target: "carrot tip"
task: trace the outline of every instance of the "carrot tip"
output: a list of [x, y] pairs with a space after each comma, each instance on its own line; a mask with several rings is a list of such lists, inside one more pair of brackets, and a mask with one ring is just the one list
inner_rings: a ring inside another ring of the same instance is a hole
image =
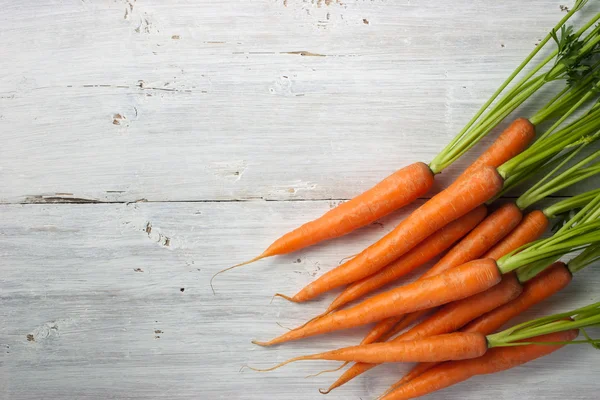
[[331, 390], [329, 389], [324, 389], [320, 388], [318, 389], [320, 393], [325, 395], [326, 394], [330, 393]]
[[216, 293], [213, 286], [213, 281], [216, 276], [227, 271], [249, 264], [264, 258], [268, 256], [264, 254], [264, 253], [250, 260], [224, 269], [219, 271], [212, 276], [210, 282], [211, 289], [213, 293], [214, 296]]
[[282, 325], [281, 323], [277, 322], [275, 323], [280, 327], [289, 331], [293, 330], [291, 329], [293, 328], [289, 328]]
[[338, 265], [340, 265], [349, 260], [357, 256], [360, 253], [358, 253], [356, 254], [342, 258], [338, 263]]
[[268, 342], [263, 342], [255, 340], [252, 340], [251, 343], [264, 347], [267, 347], [271, 344]]
[[291, 302], [296, 302], [293, 298], [280, 293], [276, 293], [273, 297], [271, 301], [272, 302], [275, 297], [280, 297]]
[[350, 363], [348, 362], [344, 362], [342, 365], [337, 368], [333, 369], [325, 370], [319, 372], [315, 374], [308, 375], [304, 378], [311, 378], [319, 376], [322, 374], [327, 373], [334, 372], [338, 371], [348, 364]]

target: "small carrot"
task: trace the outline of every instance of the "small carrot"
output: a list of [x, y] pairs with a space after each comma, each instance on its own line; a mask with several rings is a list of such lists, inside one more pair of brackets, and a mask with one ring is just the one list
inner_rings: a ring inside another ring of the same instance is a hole
[[[511, 319], [522, 313], [528, 309], [566, 287], [572, 280], [572, 274], [564, 263], [558, 261], [541, 273], [529, 281], [524, 283], [521, 295], [515, 299], [485, 314], [471, 322], [460, 330], [464, 332], [476, 332], [484, 334], [491, 334]], [[392, 390], [412, 380], [426, 371], [436, 366], [436, 363], [421, 363], [412, 368], [402, 379], [392, 386]]]
[[[504, 277], [501, 283], [481, 293], [446, 305], [433, 314], [428, 318], [394, 339], [390, 342], [414, 340], [426, 337], [450, 333], [455, 331], [475, 318], [515, 299], [522, 292], [522, 287], [513, 273]], [[319, 389], [321, 393], [325, 394], [378, 365], [360, 362], [352, 366], [335, 382], [326, 390]]]
[[467, 177], [473, 173], [482, 166], [491, 166], [498, 167], [514, 157], [524, 151], [533, 140], [535, 136], [535, 127], [527, 118], [517, 118], [503, 131], [488, 149], [484, 152], [467, 168], [462, 172], [461, 177]]
[[497, 284], [501, 279], [501, 275], [495, 261], [490, 259], [483, 259], [467, 263], [447, 271], [446, 275], [438, 275], [417, 281], [372, 297], [353, 307], [324, 316], [302, 327], [288, 332], [268, 342], [254, 342], [263, 346], [268, 346], [311, 336], [362, 325], [392, 316], [419, 310], [427, 309], [479, 293]]
[[395, 261], [377, 273], [352, 284], [339, 295], [330, 305], [324, 314], [329, 313], [343, 306], [348, 303], [357, 299], [407, 274], [427, 262], [440, 253], [448, 248], [455, 242], [470, 231], [480, 222], [484, 219], [487, 212], [486, 207], [481, 205], [465, 215], [450, 223], [427, 238], [418, 245]]
[[467, 179], [457, 181], [425, 203], [404, 220], [391, 232], [352, 259], [328, 272], [315, 281], [309, 284], [292, 298], [278, 294], [279, 296], [295, 302], [302, 302], [312, 299], [325, 292], [340, 286], [357, 281], [375, 273], [413, 248], [426, 238], [449, 223], [466, 214], [492, 197], [502, 188], [502, 180], [494, 168], [490, 167], [481, 167]]
[[[547, 355], [561, 348], [566, 344], [546, 345], [531, 344], [526, 346], [504, 347], [493, 348], [481, 357], [472, 359], [446, 362], [438, 365], [409, 382], [382, 396], [378, 400], [402, 400], [416, 398], [459, 383], [477, 375], [491, 374], [513, 368]], [[537, 336], [531, 339], [536, 342], [567, 342], [577, 338], [578, 330], [574, 329], [566, 331]]]
[[527, 243], [537, 240], [547, 229], [549, 225], [549, 220], [543, 212], [538, 210], [534, 210], [526, 215], [521, 223], [503, 240], [495, 246], [484, 255], [485, 258], [489, 258], [498, 259], [520, 247]]

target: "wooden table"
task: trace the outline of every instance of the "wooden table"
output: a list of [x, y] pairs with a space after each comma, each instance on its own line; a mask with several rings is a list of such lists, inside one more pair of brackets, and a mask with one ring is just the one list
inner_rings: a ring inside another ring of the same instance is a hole
[[[338, 375], [330, 374], [307, 380], [304, 376], [337, 363], [305, 362], [264, 375], [239, 368], [247, 363], [262, 367], [298, 354], [355, 344], [364, 328], [270, 349], [256, 348], [249, 340], [269, 338], [284, 331], [275, 322], [294, 327], [322, 310], [330, 296], [303, 306], [270, 299], [276, 290], [290, 294], [392, 229], [414, 206], [339, 240], [224, 274], [215, 280], [216, 296], [210, 291], [209, 278], [218, 270], [251, 257], [264, 249], [274, 238], [364, 190], [398, 168], [416, 160], [430, 161], [552, 26], [565, 14], [558, 1], [483, 1], [279, 0], [225, 1], [91, 0], [1, 1], [0, 26], [0, 395], [1, 399], [321, 399], [316, 389], [327, 385]], [[470, 381], [440, 393], [431, 399], [597, 399], [599, 355], [588, 346], [576, 346], [512, 371]], [[526, 316], [566, 309], [598, 300], [598, 272], [594, 266], [579, 275], [570, 287]], [[329, 399], [373, 399], [408, 367], [389, 364], [329, 395]], [[449, 182], [493, 139], [494, 134], [443, 174], [438, 187]], [[549, 97], [545, 93], [520, 111], [524, 116]], [[575, 20], [587, 18], [600, 9], [596, 3]]]

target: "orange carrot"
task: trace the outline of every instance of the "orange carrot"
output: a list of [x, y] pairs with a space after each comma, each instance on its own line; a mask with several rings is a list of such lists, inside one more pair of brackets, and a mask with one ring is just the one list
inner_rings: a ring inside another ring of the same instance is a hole
[[[511, 319], [517, 316], [567, 286], [572, 281], [572, 274], [564, 263], [558, 261], [529, 281], [523, 284], [523, 290], [520, 296], [513, 300], [483, 315], [462, 328], [461, 331], [466, 332], [474, 332], [481, 333], [486, 335], [494, 332]], [[436, 363], [421, 363], [416, 366], [391, 388], [394, 388], [406, 383], [437, 365]]]
[[[400, 400], [411, 399], [422, 396], [464, 381], [474, 376], [495, 373], [510, 369], [549, 354], [563, 347], [565, 345], [540, 345], [533, 344], [524, 346], [506, 347], [499, 347], [491, 349], [482, 357], [458, 361], [451, 361], [440, 364], [407, 383], [381, 397], [380, 400]], [[535, 337], [530, 341], [543, 342], [563, 342], [575, 339], [578, 334], [578, 330], [569, 330]]]
[[441, 273], [449, 269], [481, 257], [493, 246], [505, 238], [521, 221], [523, 216], [521, 210], [513, 203], [506, 203], [491, 214], [453, 248], [437, 263], [430, 269], [424, 273], [423, 277], [430, 277]]
[[572, 280], [572, 274], [563, 262], [558, 261], [524, 284], [524, 289], [522, 294], [514, 300], [482, 316], [465, 327], [463, 331], [472, 332], [479, 332], [487, 335], [494, 332], [511, 319], [522, 313], [528, 309], [566, 287]]
[[376, 290], [393, 281], [407, 274], [427, 262], [440, 253], [448, 248], [455, 242], [474, 228], [485, 216], [487, 212], [485, 205], [481, 205], [470, 212], [447, 225], [427, 238], [418, 245], [397, 260], [375, 274], [365, 278], [351, 285], [346, 289], [333, 301], [325, 312], [326, 314], [335, 310], [343, 306], [348, 303]]
[[[423, 279], [440, 273], [446, 270], [481, 257], [487, 251], [506, 236], [521, 222], [523, 212], [513, 203], [507, 203], [500, 207], [486, 218], [471, 232], [456, 245], [450, 251], [419, 279]], [[426, 310], [417, 312], [411, 318], [404, 320], [399, 324], [404, 316], [402, 315], [392, 317], [377, 324], [366, 336], [363, 344], [374, 342], [387, 333], [390, 329], [394, 328], [392, 335], [400, 331], [427, 313]]]
[[268, 342], [254, 342], [259, 345], [268, 346], [311, 336], [354, 327], [381, 320], [392, 316], [434, 307], [474, 295], [488, 289], [501, 281], [501, 274], [495, 261], [491, 259], [479, 259], [454, 268], [442, 275], [438, 275], [417, 281], [372, 297], [353, 307], [335, 312], [314, 321], [302, 327], [288, 332]]
[[420, 339], [353, 346], [320, 353], [296, 357], [290, 359], [271, 368], [265, 369], [251, 368], [260, 371], [271, 371], [293, 362], [311, 360], [356, 361], [379, 364], [389, 362], [420, 362], [457, 360], [478, 357], [486, 353], [488, 346], [485, 335], [474, 333], [449, 333]]
[[460, 177], [468, 176], [482, 166], [491, 166], [498, 167], [514, 157], [524, 151], [535, 137], [535, 127], [528, 119], [522, 118], [517, 118], [503, 131], [489, 148], [483, 153], [462, 173]]
[[546, 230], [549, 224], [549, 221], [542, 211], [534, 210], [525, 216], [523, 220], [515, 230], [504, 240], [495, 246], [483, 256], [489, 258], [498, 259], [525, 244], [533, 241], [539, 238]]
[[[402, 207], [412, 202], [429, 191], [434, 181], [434, 175], [429, 166], [421, 162], [417, 162], [395, 172], [365, 192], [350, 200], [339, 205], [322, 216], [305, 224], [281, 237], [274, 242], [259, 256], [238, 266], [244, 265], [271, 256], [285, 254], [299, 250], [323, 241], [335, 238], [351, 232], [356, 229], [369, 224]], [[498, 167], [525, 149], [535, 137], [535, 126], [526, 119], [518, 118], [508, 127], [502, 133], [495, 141], [461, 176], [466, 176], [474, 173], [482, 166]]]
[[413, 248], [426, 238], [452, 221], [464, 215], [489, 199], [502, 188], [503, 181], [494, 167], [481, 167], [467, 179], [457, 181], [425, 203], [398, 225], [394, 230], [366, 249], [354, 258], [328, 272], [315, 281], [308, 285], [292, 298], [279, 295], [295, 302], [301, 302], [309, 300], [327, 291], [346, 284], [351, 283], [375, 273]]
[[[391, 342], [414, 340], [426, 337], [450, 333], [455, 331], [475, 318], [515, 299], [522, 292], [522, 287], [513, 273], [504, 276], [501, 283], [481, 293], [446, 305], [433, 314], [428, 318], [411, 329], [395, 338]], [[377, 366], [377, 364], [361, 363], [356, 363], [325, 391], [319, 390], [324, 394], [342, 385], [369, 370]]]

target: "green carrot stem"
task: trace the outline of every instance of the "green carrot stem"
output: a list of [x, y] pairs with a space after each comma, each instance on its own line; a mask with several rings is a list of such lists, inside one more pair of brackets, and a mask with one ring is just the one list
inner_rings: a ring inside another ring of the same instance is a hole
[[590, 246], [577, 256], [570, 260], [568, 264], [568, 268], [573, 274], [581, 270], [599, 260], [600, 260], [600, 246]]
[[[573, 14], [579, 10], [585, 5], [586, 1], [582, 0], [577, 2], [575, 7], [561, 19], [551, 32], [547, 34], [537, 47], [533, 50], [499, 87], [452, 141], [431, 161], [430, 167], [434, 173], [440, 172], [452, 163], [476, 143], [472, 140], [478, 140], [490, 131], [495, 125], [491, 126], [487, 123], [487, 131], [482, 131], [475, 134], [469, 133], [469, 131], [497, 98], [547, 43], [551, 39], [556, 35], [553, 33], [562, 28], [567, 21], [571, 18]], [[517, 83], [498, 103], [500, 107], [505, 107], [507, 99], [512, 99], [518, 91], [522, 91], [525, 84], [529, 85], [530, 79], [542, 68], [549, 62], [557, 56], [559, 50], [555, 50]], [[588, 28], [583, 28], [578, 31], [579, 36]], [[486, 115], [479, 123], [480, 125], [488, 119]], [[492, 115], [496, 107], [492, 107], [488, 115]], [[588, 27], [594, 23], [590, 21], [584, 26]]]
[[[568, 150], [566, 153], [551, 160], [547, 163], [541, 166], [542, 171], [552, 168], [549, 172], [545, 172], [543, 177], [538, 182], [532, 186], [519, 197], [516, 202], [517, 206], [523, 209], [534, 203], [530, 198], [541, 191], [545, 190], [547, 182], [567, 163], [579, 153], [586, 145], [581, 145], [571, 150]], [[539, 169], [537, 165], [533, 165], [525, 170], [529, 173], [533, 174]], [[526, 177], [520, 177], [523, 173], [518, 174], [519, 179], [526, 179]], [[535, 170], [530, 172], [533, 167]]]
[[574, 320], [587, 317], [600, 311], [600, 302], [598, 302], [573, 310], [541, 317], [521, 323], [489, 336], [493, 336], [495, 338], [505, 338], [517, 332], [527, 329], [541, 326], [566, 319], [566, 318], [570, 318]]
[[596, 189], [591, 191], [583, 193], [556, 203], [548, 207], [543, 210], [544, 214], [549, 218], [553, 218], [559, 215], [574, 209], [580, 208], [590, 203], [596, 196], [600, 194], [600, 189]]
[[593, 303], [593, 304], [574, 310], [563, 313], [559, 313], [525, 322], [514, 326], [498, 333], [487, 336], [488, 343], [489, 347], [496, 347], [505, 345], [533, 337], [567, 330], [584, 328], [596, 325], [600, 323], [600, 303]]
[[600, 344], [600, 339], [593, 339], [588, 339], [583, 340], [561, 341], [552, 342], [548, 341], [523, 341], [506, 343], [496, 344], [495, 347], [511, 347], [533, 345], [548, 345], [555, 346], [577, 344], [589, 344], [596, 345]]
[[560, 235], [568, 231], [573, 232], [579, 230], [572, 227], [586, 219], [590, 212], [592, 212], [597, 209], [600, 205], [600, 192], [594, 198], [579, 211], [557, 231], [554, 235]]
[[517, 269], [516, 271], [516, 275], [519, 282], [524, 283], [530, 280], [546, 269], [555, 262], [560, 259], [561, 255], [553, 256], [540, 260]]
[[[546, 83], [541, 77], [538, 77], [535, 84], [530, 86], [524, 91], [513, 97], [507, 105], [494, 111], [485, 121], [481, 123], [468, 134], [468, 139], [457, 145], [453, 150], [449, 152], [447, 164], [444, 168], [454, 162], [477, 143], [482, 138], [486, 135], [515, 109], [519, 106]], [[435, 166], [430, 165], [434, 173], [438, 172]]]
[[560, 321], [524, 330], [521, 332], [510, 335], [500, 341], [496, 341], [488, 336], [489, 348], [502, 346], [504, 344], [518, 341], [542, 335], [574, 329], [584, 328], [590, 326], [595, 325], [600, 323], [600, 311], [599, 313], [590, 317], [578, 320], [566, 321]]
[[593, 232], [570, 240], [565, 241], [559, 244], [555, 244], [536, 251], [525, 252], [525, 251], [514, 255], [508, 259], [502, 262], [498, 261], [498, 267], [501, 273], [505, 274], [533, 262], [548, 258], [554, 256], [561, 256], [570, 252], [578, 250], [595, 243], [600, 242], [600, 233]]
[[[524, 209], [546, 197], [576, 183], [600, 173], [600, 163], [596, 163], [591, 166], [584, 168], [586, 164], [600, 157], [600, 151], [596, 151], [554, 178], [542, 183], [536, 187], [534, 186], [517, 199], [516, 203], [519, 208]], [[582, 146], [572, 153], [571, 156], [575, 155], [584, 147]], [[573, 157], [568, 157], [562, 164], [566, 161]], [[546, 175], [546, 178], [552, 175]]]
[[[552, 133], [569, 117], [584, 104], [598, 93], [594, 90], [589, 90], [575, 102], [558, 120], [554, 122], [552, 126], [546, 130], [542, 136], [537, 140], [543, 140]], [[531, 118], [530, 122], [535, 125], [539, 125], [545, 119], [541, 118], [535, 119]], [[566, 101], [565, 104], [570, 104], [568, 103], [574, 99], [571, 98]], [[578, 92], [574, 92], [574, 95], [581, 95]]]
[[579, 139], [596, 132], [600, 127], [600, 111], [595, 111], [594, 113], [587, 115], [572, 123], [558, 132], [544, 140], [535, 142], [534, 144], [524, 151], [499, 167], [498, 171], [505, 179], [521, 169], [526, 168], [543, 160], [546, 160], [561, 152], [566, 146], [577, 144]]

